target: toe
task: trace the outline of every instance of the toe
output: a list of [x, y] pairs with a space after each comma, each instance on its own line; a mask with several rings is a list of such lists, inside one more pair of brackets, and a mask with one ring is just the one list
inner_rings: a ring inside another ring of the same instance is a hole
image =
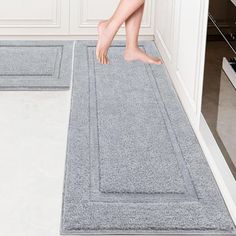
[[152, 57], [153, 63], [158, 65], [162, 64], [162, 60], [160, 58], [154, 57], [153, 59]]
[[104, 59], [105, 64], [108, 64], [108, 59], [106, 55]]
[[102, 64], [105, 64], [105, 57], [106, 56], [102, 55]]
[[103, 60], [103, 64], [106, 64], [106, 57], [104, 55]]
[[99, 53], [99, 57], [98, 55], [99, 59], [99, 63], [102, 63], [102, 60], [103, 56], [101, 50]]

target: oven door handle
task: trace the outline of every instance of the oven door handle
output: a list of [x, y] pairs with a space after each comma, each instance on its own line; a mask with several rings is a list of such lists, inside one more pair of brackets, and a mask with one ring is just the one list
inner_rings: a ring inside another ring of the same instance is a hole
[[230, 81], [236, 90], [236, 73], [235, 71], [230, 64], [226, 57], [223, 57], [222, 68]]
[[231, 1], [236, 7], [236, 0], [231, 0]]

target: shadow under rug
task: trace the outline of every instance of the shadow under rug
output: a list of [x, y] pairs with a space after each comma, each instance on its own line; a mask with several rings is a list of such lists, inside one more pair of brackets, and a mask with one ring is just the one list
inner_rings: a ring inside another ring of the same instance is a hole
[[[163, 65], [149, 65], [137, 61], [129, 63], [123, 60], [124, 43], [115, 41], [109, 51], [110, 64], [102, 65], [97, 62], [95, 54], [95, 42], [83, 41], [76, 43], [75, 50], [74, 73], [70, 120], [69, 126], [61, 226], [61, 234], [81, 234], [85, 233], [114, 234], [145, 234], [186, 233], [215, 233], [230, 234], [235, 232], [235, 228], [212, 174], [205, 157]], [[139, 45], [148, 53], [156, 56], [160, 56], [153, 42], [144, 42]]]

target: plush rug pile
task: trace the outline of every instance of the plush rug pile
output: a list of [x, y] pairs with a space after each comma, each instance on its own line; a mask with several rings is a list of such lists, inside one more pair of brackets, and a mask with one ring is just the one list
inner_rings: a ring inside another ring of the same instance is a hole
[[73, 52], [74, 41], [0, 41], [0, 90], [60, 90], [69, 89], [71, 80]]
[[[61, 226], [61, 234], [101, 233], [117, 234], [212, 233], [232, 234], [235, 229], [231, 219], [200, 146], [174, 90], [163, 65], [148, 65], [137, 61], [128, 63], [123, 58], [124, 44], [115, 42], [109, 50], [110, 65], [102, 65], [97, 62], [95, 55], [95, 42], [76, 42], [70, 121], [69, 128]], [[145, 42], [140, 45], [148, 53], [159, 57], [159, 53], [152, 42]]]

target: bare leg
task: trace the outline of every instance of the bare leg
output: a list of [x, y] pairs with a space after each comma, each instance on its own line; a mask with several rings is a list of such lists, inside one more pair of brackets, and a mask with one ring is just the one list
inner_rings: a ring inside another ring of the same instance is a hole
[[125, 60], [129, 61], [136, 60], [140, 60], [146, 63], [156, 64], [160, 64], [163, 62], [158, 58], [156, 58], [148, 55], [142, 50], [138, 47], [138, 37], [142, 19], [144, 8], [144, 4], [139, 8], [127, 19], [125, 23], [126, 29], [126, 49], [124, 55]]
[[115, 12], [111, 18], [109, 20], [105, 21], [101, 21], [98, 26], [98, 32], [99, 36], [97, 44], [96, 53], [97, 58], [101, 64], [106, 64], [108, 63], [107, 54], [108, 50], [115, 35], [119, 29], [122, 24], [128, 19], [130, 15], [132, 15], [139, 7], [143, 5], [145, 0], [120, 0], [120, 2]]

